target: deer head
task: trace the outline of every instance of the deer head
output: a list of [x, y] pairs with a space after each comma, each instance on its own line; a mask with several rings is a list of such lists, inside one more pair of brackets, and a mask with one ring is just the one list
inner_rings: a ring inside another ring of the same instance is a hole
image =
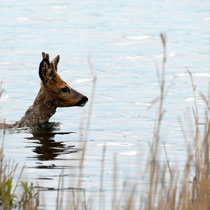
[[57, 68], [60, 58], [58, 54], [50, 63], [49, 55], [43, 52], [42, 55], [43, 58], [40, 64], [39, 70], [39, 74], [42, 84], [42, 88], [44, 88], [45, 92], [49, 95], [52, 101], [54, 106], [59, 107], [84, 106], [88, 100], [88, 98], [80, 93], [76, 91], [72, 88], [65, 82], [61, 79], [57, 72]]

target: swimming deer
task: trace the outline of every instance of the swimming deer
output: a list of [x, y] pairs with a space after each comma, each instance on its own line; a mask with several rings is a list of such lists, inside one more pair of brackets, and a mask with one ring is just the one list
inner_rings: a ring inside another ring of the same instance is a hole
[[57, 55], [50, 63], [49, 54], [42, 52], [42, 60], [39, 67], [39, 76], [41, 80], [41, 87], [34, 101], [33, 105], [28, 108], [24, 116], [20, 120], [13, 124], [0, 124], [0, 128], [10, 128], [31, 127], [40, 126], [49, 122], [50, 117], [54, 115], [57, 107], [67, 107], [78, 106], [83, 107], [89, 99], [87, 97], [78, 92], [73, 89], [61, 79], [57, 72], [57, 67], [61, 56]]

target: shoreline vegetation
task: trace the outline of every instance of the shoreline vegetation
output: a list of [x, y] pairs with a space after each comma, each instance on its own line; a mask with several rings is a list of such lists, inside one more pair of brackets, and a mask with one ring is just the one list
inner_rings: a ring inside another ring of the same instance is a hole
[[[161, 141], [161, 136], [162, 122], [164, 117], [165, 111], [164, 103], [171, 85], [165, 81], [167, 57], [167, 44], [166, 35], [162, 34], [160, 36], [163, 48], [163, 55], [161, 68], [157, 70], [158, 81], [160, 90], [159, 97], [153, 101], [153, 105], [157, 107], [157, 113], [153, 131], [153, 142], [150, 146], [150, 152], [149, 152], [145, 170], [149, 185], [145, 190], [144, 197], [138, 190], [136, 185], [130, 186], [128, 191], [126, 183], [123, 183], [122, 192], [117, 192], [118, 165], [116, 156], [114, 157], [113, 166], [113, 183], [112, 202], [106, 206], [111, 206], [111, 210], [139, 210], [143, 209], [148, 210], [156, 209], [165, 210], [171, 209], [178, 210], [196, 210], [200, 209], [205, 210], [210, 209], [210, 156], [209, 152], [210, 146], [210, 123], [209, 119], [210, 103], [210, 85], [206, 95], [199, 93], [206, 107], [205, 114], [205, 122], [202, 122], [202, 130], [198, 108], [196, 88], [191, 72], [188, 70], [192, 85], [192, 93], [194, 97], [194, 105], [193, 112], [194, 122], [192, 126], [188, 125], [187, 118], [184, 122], [180, 120], [180, 127], [183, 133], [183, 141], [187, 142], [187, 155], [184, 170], [181, 177], [178, 169], [171, 166], [168, 157], [166, 148]], [[24, 171], [24, 167], [18, 177], [16, 185], [13, 180], [16, 172], [17, 164], [10, 162], [4, 160], [3, 150], [4, 146], [5, 130], [3, 130], [2, 141], [2, 146], [0, 152], [1, 163], [0, 168], [0, 208], [5, 209], [29, 209], [31, 210], [40, 209], [40, 201], [39, 190], [35, 188], [33, 183], [21, 182], [21, 176]], [[104, 184], [104, 170], [106, 150], [106, 143], [103, 149], [102, 156], [100, 177], [99, 196], [92, 197], [92, 206], [85, 198], [84, 192], [76, 191], [68, 195], [69, 200], [68, 206], [64, 206], [62, 197], [67, 196], [62, 192], [63, 180], [61, 175], [59, 179], [55, 210], [61, 209], [80, 210], [93, 209], [106, 210]], [[77, 181], [78, 190], [81, 188], [84, 161], [90, 123], [96, 84], [96, 78], [89, 58], [89, 63], [93, 78], [92, 93], [87, 123], [82, 122], [82, 127], [86, 127], [83, 133], [83, 137], [84, 143], [82, 147], [80, 163], [80, 175]], [[165, 154], [165, 162], [160, 162], [159, 157], [160, 152]], [[0, 86], [0, 97], [2, 93], [1, 84]], [[186, 129], [190, 127], [191, 133]]]

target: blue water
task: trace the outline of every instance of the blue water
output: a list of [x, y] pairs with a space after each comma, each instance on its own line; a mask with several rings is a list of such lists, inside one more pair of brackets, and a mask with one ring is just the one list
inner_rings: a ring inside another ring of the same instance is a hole
[[[210, 2], [206, 0], [195, 1], [191, 0], [179, 1], [148, 1], [142, 0], [122, 1], [118, 0], [112, 1], [69, 1], [65, 0], [55, 1], [30, 1], [16, 0], [6, 1], [2, 0], [0, 11], [0, 78], [3, 82], [4, 93], [0, 101], [0, 117], [8, 122], [13, 122], [20, 119], [28, 107], [32, 104], [40, 86], [38, 71], [42, 51], [48, 52], [52, 58], [58, 54], [61, 58], [58, 70], [62, 78], [74, 88], [90, 98], [92, 86], [92, 76], [88, 62], [89, 56], [97, 78], [92, 115], [82, 179], [82, 187], [88, 195], [96, 196], [99, 189], [101, 159], [103, 144], [107, 145], [105, 168], [105, 184], [107, 197], [111, 197], [113, 169], [113, 156], [117, 156], [120, 181], [126, 180], [132, 183], [136, 181], [137, 173], [141, 178], [144, 173], [146, 160], [148, 156], [148, 145], [152, 142], [156, 108], [148, 109], [152, 100], [159, 95], [159, 89], [156, 73], [156, 69], [161, 69], [162, 57], [162, 47], [159, 34], [164, 32], [167, 36], [167, 84], [174, 80], [165, 102], [166, 113], [164, 119], [162, 131], [162, 141], [166, 144], [170, 161], [182, 168], [185, 157], [186, 145], [177, 118], [181, 117], [186, 122], [186, 113], [192, 113], [193, 97], [190, 79], [186, 67], [193, 73], [198, 97], [199, 113], [203, 114], [204, 104], [199, 95], [199, 91], [207, 95], [209, 76]], [[5, 159], [15, 160], [19, 164], [19, 168], [26, 164], [24, 179], [35, 182], [42, 187], [58, 188], [58, 175], [64, 170], [66, 185], [71, 188], [77, 185], [76, 181], [71, 181], [79, 176], [78, 166], [81, 158], [81, 149], [83, 142], [80, 134], [81, 127], [85, 127], [87, 120], [87, 114], [91, 101], [83, 108], [63, 108], [58, 110], [51, 120], [61, 123], [59, 132], [75, 132], [70, 134], [55, 134], [44, 139], [53, 143], [61, 143], [54, 147], [64, 148], [64, 151], [59, 151], [57, 155], [50, 160], [40, 160], [40, 154], [35, 153], [46, 146], [38, 137], [27, 131], [16, 132], [12, 133], [7, 132], [5, 138]], [[45, 204], [50, 209], [55, 206], [56, 190], [44, 194]], [[144, 185], [144, 178], [139, 181]]]

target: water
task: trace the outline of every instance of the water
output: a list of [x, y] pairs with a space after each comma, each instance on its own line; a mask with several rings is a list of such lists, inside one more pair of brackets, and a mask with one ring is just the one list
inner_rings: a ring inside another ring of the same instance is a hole
[[[153, 129], [155, 118], [156, 109], [148, 109], [152, 100], [158, 96], [159, 92], [156, 74], [156, 68], [161, 68], [162, 46], [159, 36], [161, 32], [167, 34], [167, 83], [175, 79], [165, 102], [166, 112], [163, 124], [162, 135], [162, 140], [166, 145], [170, 161], [182, 169], [186, 147], [177, 118], [181, 116], [184, 121], [184, 114], [188, 109], [190, 113], [193, 106], [193, 97], [190, 79], [186, 67], [193, 73], [197, 91], [206, 94], [208, 85], [209, 76], [210, 2], [205, 0], [197, 1], [140, 1], [136, 0], [128, 1], [68, 1], [64, 0], [58, 1], [6, 1], [2, 0], [0, 11], [0, 47], [0, 78], [3, 82], [4, 93], [0, 101], [0, 117], [10, 122], [14, 122], [22, 117], [25, 111], [32, 103], [39, 89], [40, 81], [38, 74], [38, 67], [41, 60], [41, 51], [48, 52], [53, 57], [58, 54], [62, 57], [59, 66], [59, 75], [74, 88], [90, 98], [92, 85], [92, 76], [88, 63], [89, 55], [97, 78], [96, 90], [82, 179], [82, 189], [89, 195], [96, 196], [99, 189], [100, 173], [103, 145], [107, 145], [105, 164], [105, 183], [107, 197], [111, 197], [113, 169], [113, 159], [116, 154], [119, 167], [119, 181], [127, 180], [132, 183], [137, 180], [137, 173], [141, 177], [139, 182], [144, 185], [145, 181], [143, 177], [148, 150], [148, 144], [152, 141]], [[80, 127], [87, 122], [87, 114], [90, 101], [85, 108], [65, 108], [59, 109], [50, 121], [62, 123], [54, 130], [50, 130], [36, 134], [29, 131], [7, 132], [5, 138], [5, 159], [15, 160], [19, 164], [19, 168], [26, 166], [23, 179], [37, 183], [44, 191], [51, 190], [44, 194], [46, 206], [50, 209], [55, 206], [59, 175], [63, 173], [68, 192], [78, 186], [72, 180], [77, 179], [80, 174], [78, 167], [81, 157], [82, 140], [80, 136]], [[199, 111], [202, 115], [204, 104], [199, 96]]]

